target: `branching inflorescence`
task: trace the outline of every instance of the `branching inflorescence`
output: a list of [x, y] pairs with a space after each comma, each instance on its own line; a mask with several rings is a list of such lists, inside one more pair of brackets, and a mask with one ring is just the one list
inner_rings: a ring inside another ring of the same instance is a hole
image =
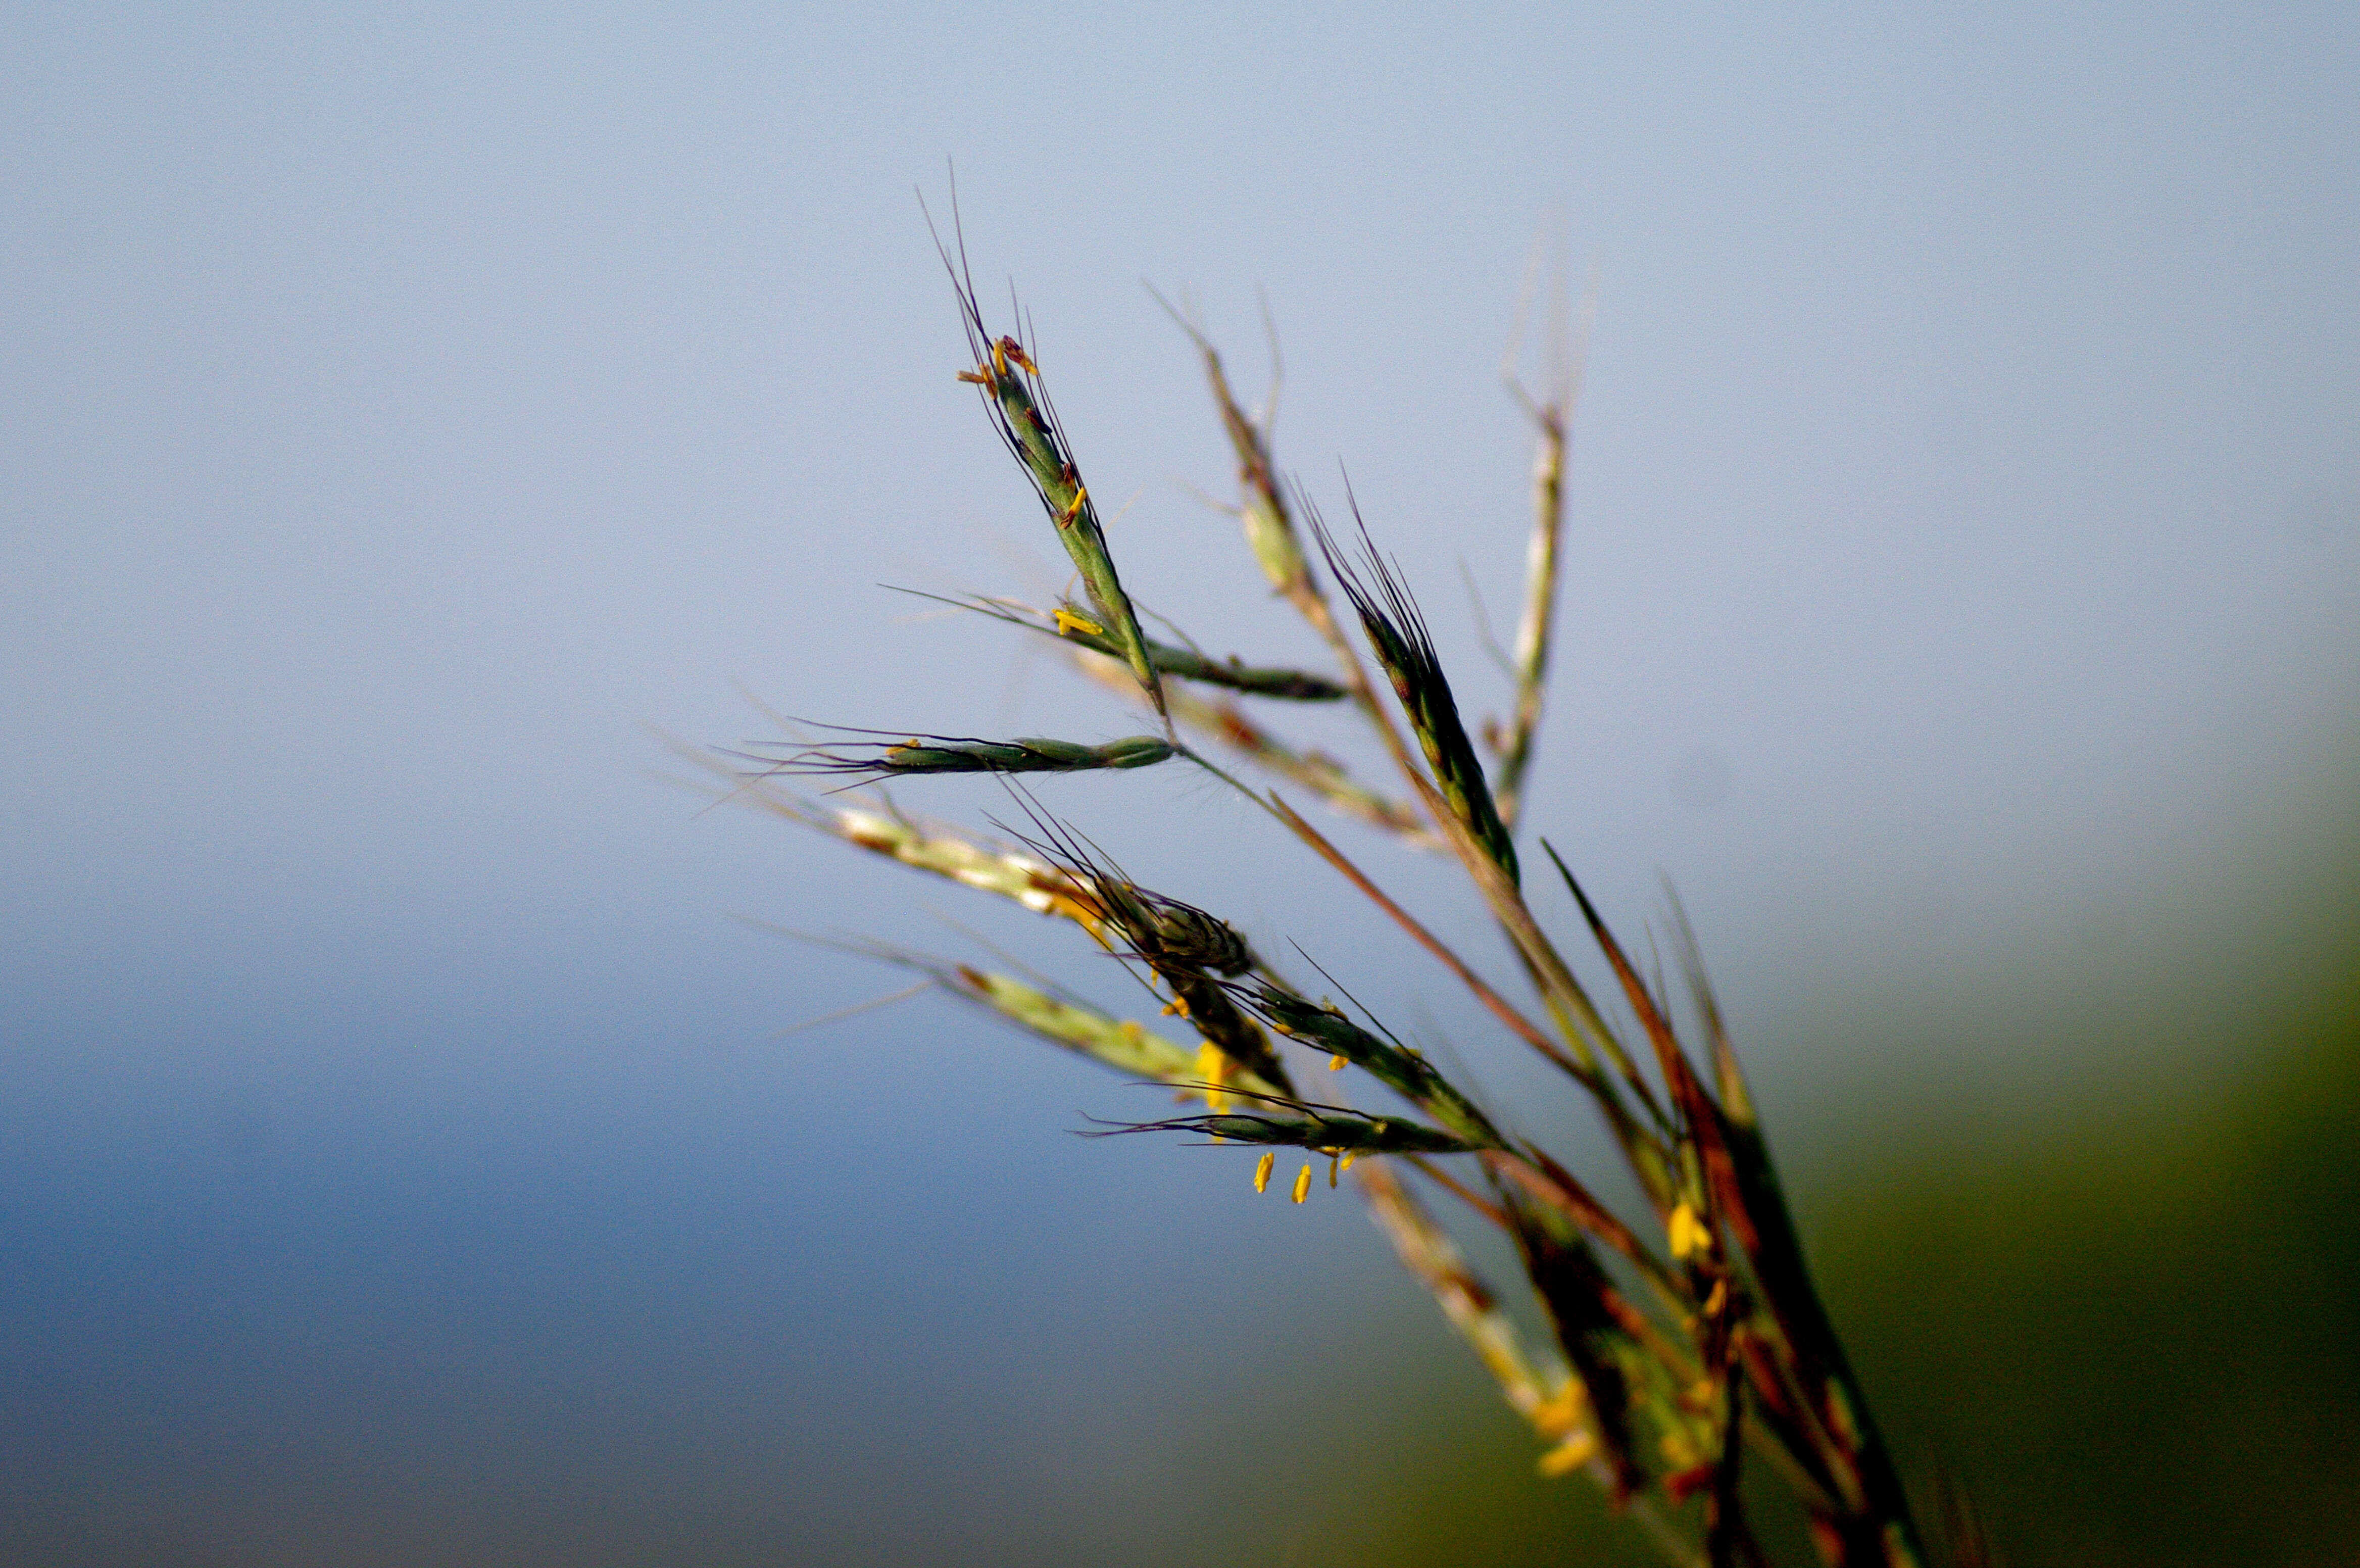
[[[1077, 570], [1086, 598], [1041, 609], [980, 597], [966, 606], [1059, 641], [1082, 670], [1142, 701], [1164, 731], [1109, 741], [921, 736], [784, 748], [742, 783], [749, 798], [855, 846], [1076, 927], [1133, 973], [1196, 1038], [1187, 1046], [1046, 982], [877, 946], [860, 949], [1035, 1037], [1175, 1091], [1202, 1109], [1101, 1131], [1177, 1134], [1260, 1150], [1253, 1184], [1266, 1187], [1280, 1149], [1306, 1151], [1291, 1195], [1304, 1201], [1321, 1157], [1331, 1186], [1349, 1170], [1404, 1264], [1430, 1290], [1540, 1441], [1544, 1474], [1585, 1473], [1650, 1530], [1673, 1561], [1719, 1565], [1766, 1561], [1740, 1501], [1745, 1460], [1756, 1456], [1799, 1498], [1821, 1559], [1837, 1568], [1908, 1568], [1923, 1558], [1905, 1493], [1810, 1277], [1756, 1114], [1683, 920], [1676, 927], [1706, 1048], [1699, 1069], [1669, 1006], [1640, 974], [1553, 845], [1542, 844], [1643, 1039], [1635, 1053], [1600, 1012], [1527, 903], [1515, 836], [1542, 705], [1560, 533], [1571, 356], [1562, 348], [1545, 401], [1510, 382], [1538, 433], [1535, 532], [1510, 724], [1480, 727], [1498, 760], [1488, 773], [1416, 601], [1353, 507], [1359, 550], [1348, 556], [1306, 496], [1276, 477], [1268, 422], [1240, 410], [1207, 334], [1174, 312], [1201, 355], [1219, 420], [1238, 458], [1246, 541], [1270, 583], [1336, 654], [1333, 676], [1219, 658], [1145, 638], [1033, 356], [1015, 336], [989, 332], [958, 239], [943, 246], [972, 361], [957, 378], [975, 386]], [[1375, 1020], [1300, 991], [1220, 916], [1147, 889], [1011, 780], [1025, 824], [993, 839], [907, 817], [889, 805], [812, 804], [781, 791], [782, 777], [843, 777], [842, 789], [938, 773], [1047, 773], [1138, 768], [1167, 762], [1196, 764], [1244, 795], [1393, 920], [1514, 1039], [1553, 1063], [1604, 1118], [1647, 1213], [1632, 1222]], [[1276, 792], [1243, 784], [1213, 757], [1305, 790], [1360, 824], [1459, 861], [1519, 959], [1522, 1004], [1454, 953]], [[1351, 779], [1341, 762], [1279, 739], [1241, 700], [1349, 703], [1365, 718], [1400, 782], [1396, 795]], [[1437, 1191], [1509, 1237], [1556, 1343], [1533, 1348], [1417, 1194]], [[1401, 1110], [1369, 1111], [1300, 1093], [1283, 1041], [1374, 1082]], [[1300, 516], [1393, 693], [1389, 708], [1335, 613], [1296, 527]]]

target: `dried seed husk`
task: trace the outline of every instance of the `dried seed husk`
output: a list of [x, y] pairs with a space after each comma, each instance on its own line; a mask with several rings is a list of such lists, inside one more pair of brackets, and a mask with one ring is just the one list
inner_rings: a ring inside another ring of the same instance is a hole
[[1636, 1459], [1631, 1422], [1632, 1388], [1626, 1368], [1643, 1358], [1643, 1350], [1622, 1327], [1610, 1303], [1613, 1287], [1586, 1238], [1516, 1192], [1502, 1189], [1502, 1212], [1525, 1264], [1526, 1272], [1549, 1315], [1560, 1344], [1587, 1394], [1594, 1428], [1607, 1455], [1619, 1497], [1644, 1488], [1647, 1475]]

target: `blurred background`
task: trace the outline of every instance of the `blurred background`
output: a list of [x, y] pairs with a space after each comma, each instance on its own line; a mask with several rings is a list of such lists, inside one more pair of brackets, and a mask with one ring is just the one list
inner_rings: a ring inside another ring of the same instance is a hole
[[[956, 372], [966, 349], [913, 189], [947, 218], [946, 158], [994, 326], [1013, 283], [1131, 590], [1218, 652], [1314, 659], [1219, 513], [1231, 469], [1187, 345], [1141, 285], [1190, 300], [1252, 400], [1284, 351], [1277, 452], [1334, 512], [1345, 465], [1373, 532], [1416, 587], [1468, 708], [1506, 706], [1473, 604], [1506, 636], [1522, 572], [1529, 446], [1499, 374], [1536, 235], [1598, 301], [1574, 454], [1558, 675], [1529, 811], [1635, 943], [1684, 900], [1753, 1069], [1828, 1296], [1915, 1487], [1962, 1486], [2014, 1563], [2352, 1563], [2360, 1543], [2360, 16], [2348, 7], [1484, 7], [1448, 22], [1384, 7], [453, 7], [9, 6], [0, 27], [0, 1557], [49, 1563], [1543, 1563], [1637, 1552], [1579, 1485], [1540, 1482], [1527, 1438], [1347, 1194], [1255, 1201], [1241, 1154], [1071, 1133], [1161, 1102], [928, 997], [781, 1036], [903, 981], [735, 917], [972, 956], [980, 935], [1122, 1006], [1119, 981], [1063, 932], [711, 797], [668, 747], [780, 739], [770, 709], [842, 724], [1107, 739], [1140, 726], [1011, 632], [880, 588], [1054, 594], [1067, 570]], [[1141, 879], [1306, 952], [1579, 1164], [1603, 1158], [1589, 1117], [1248, 807], [1168, 768], [1041, 788]], [[1504, 954], [1442, 870], [1344, 827], [1338, 840], [1487, 964]], [[903, 803], [978, 825], [1000, 795], [946, 780]]]

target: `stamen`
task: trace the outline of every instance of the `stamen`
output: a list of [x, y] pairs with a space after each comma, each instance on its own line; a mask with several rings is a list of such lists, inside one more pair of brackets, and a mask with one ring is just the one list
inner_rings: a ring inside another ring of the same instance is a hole
[[1254, 1188], [1258, 1194], [1265, 1191], [1274, 1166], [1275, 1156], [1274, 1151], [1266, 1151], [1258, 1161], [1254, 1178]]
[[1542, 1475], [1553, 1478], [1561, 1476], [1587, 1464], [1598, 1452], [1599, 1442], [1594, 1433], [1585, 1429], [1573, 1433], [1538, 1460], [1538, 1469]]
[[1104, 635], [1105, 628], [1096, 621], [1061, 607], [1053, 613], [1058, 633], [1063, 636], [1076, 629], [1093, 635]]
[[1312, 1175], [1312, 1167], [1307, 1163], [1299, 1172], [1295, 1183], [1292, 1195], [1293, 1201], [1297, 1204], [1304, 1202], [1307, 1196]]
[[1199, 1046], [1196, 1059], [1197, 1074], [1206, 1084], [1203, 1095], [1208, 1110], [1218, 1114], [1227, 1109], [1230, 1098], [1221, 1091], [1229, 1080], [1231, 1065], [1227, 1056], [1208, 1040]]
[[1685, 1260], [1693, 1254], [1709, 1249], [1710, 1242], [1710, 1233], [1692, 1207], [1684, 1201], [1676, 1206], [1667, 1222], [1667, 1238], [1670, 1251], [1675, 1260]]

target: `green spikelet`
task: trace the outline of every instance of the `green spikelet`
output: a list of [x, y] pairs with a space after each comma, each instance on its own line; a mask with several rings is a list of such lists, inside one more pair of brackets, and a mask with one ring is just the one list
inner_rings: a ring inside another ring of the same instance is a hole
[[1131, 737], [1095, 746], [1038, 737], [1001, 740], [926, 735], [891, 743], [859, 743], [808, 748], [772, 764], [769, 772], [793, 774], [841, 773], [869, 780], [930, 773], [1028, 773], [1131, 769], [1163, 762], [1178, 754], [1172, 743], [1153, 736]]
[[1423, 620], [1409, 593], [1376, 551], [1361, 524], [1365, 570], [1374, 587], [1342, 555], [1322, 521], [1305, 499], [1314, 534], [1329, 566], [1352, 604], [1418, 738], [1437, 785], [1453, 812], [1513, 882], [1521, 881], [1518, 859], [1510, 833], [1502, 822]]
[[959, 373], [960, 380], [978, 386], [1003, 443], [1025, 470], [1120, 652], [1160, 717], [1166, 712], [1161, 682], [1131, 604], [1120, 581], [1102, 527], [1033, 361], [1012, 335], [993, 335], [986, 327], [965, 258], [962, 237], [956, 261], [936, 240], [953, 283], [976, 368]]

